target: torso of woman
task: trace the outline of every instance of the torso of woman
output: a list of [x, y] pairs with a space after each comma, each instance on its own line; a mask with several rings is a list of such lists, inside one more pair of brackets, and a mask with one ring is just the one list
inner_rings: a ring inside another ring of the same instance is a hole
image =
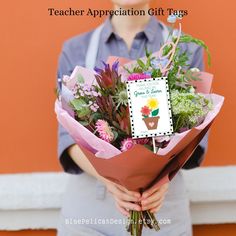
[[[110, 193], [106, 191], [105, 187], [94, 178], [85, 173], [78, 173], [80, 174], [70, 176], [64, 198], [58, 228], [58, 236], [117, 236], [130, 235], [126, 232], [125, 225], [126, 218], [116, 209], [114, 200]], [[59, 62], [58, 77], [71, 74], [76, 65], [86, 66], [92, 68], [94, 63], [97, 66], [101, 66], [101, 60], [106, 61], [109, 56], [124, 57], [130, 59], [136, 59], [145, 55], [145, 48], [153, 52], [158, 51], [164, 40], [163, 24], [153, 17], [143, 31], [137, 34], [134, 39], [129, 51], [123, 39], [114, 33], [109, 18], [98, 31], [97, 36], [93, 36], [95, 31], [93, 31], [75, 37], [65, 42]], [[145, 228], [142, 235], [177, 236], [183, 235], [188, 236], [192, 236], [191, 221], [189, 203], [182, 175], [180, 171], [171, 182], [162, 207], [156, 216], [160, 223], [161, 231], [157, 232]], [[183, 46], [183, 50], [191, 51], [191, 58], [190, 63], [191, 67], [195, 67], [202, 68], [202, 53], [198, 48]], [[78, 167], [74, 171], [72, 166], [68, 168], [68, 162], [66, 168], [68, 172], [81, 172]], [[65, 136], [65, 129], [61, 131]]]

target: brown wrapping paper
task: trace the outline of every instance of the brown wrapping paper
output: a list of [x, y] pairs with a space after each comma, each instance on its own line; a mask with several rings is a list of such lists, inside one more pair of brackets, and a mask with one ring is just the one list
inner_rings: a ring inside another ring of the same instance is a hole
[[85, 155], [100, 175], [114, 182], [123, 186], [131, 191], [142, 191], [154, 185], [159, 186], [171, 180], [182, 166], [184, 165], [191, 155], [212, 124], [212, 121], [206, 128], [201, 131], [196, 129], [194, 129], [170, 152], [164, 156], [160, 156], [152, 152], [143, 146], [138, 144], [133, 147], [133, 148], [114, 157], [109, 159], [98, 158], [84, 147], [80, 146]]

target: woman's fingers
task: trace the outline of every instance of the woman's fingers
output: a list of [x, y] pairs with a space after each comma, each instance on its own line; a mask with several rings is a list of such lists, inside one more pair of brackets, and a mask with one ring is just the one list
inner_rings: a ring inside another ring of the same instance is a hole
[[155, 192], [149, 197], [141, 201], [142, 206], [148, 206], [158, 201], [164, 197], [166, 193], [166, 191], [159, 191]]
[[141, 206], [138, 206], [140, 205], [134, 203], [121, 200], [119, 198], [115, 198], [115, 199], [119, 206], [125, 209], [139, 211], [141, 211]]
[[124, 188], [121, 189], [121, 186], [117, 185], [113, 183], [109, 183], [108, 185], [107, 183], [107, 188], [109, 192], [110, 192], [115, 196], [121, 200], [125, 201], [129, 201], [136, 202], [140, 201], [140, 199], [141, 195], [136, 194], [136, 192], [128, 191], [129, 190], [124, 191], [123, 192]]
[[117, 208], [120, 212], [122, 214], [128, 217], [129, 215], [130, 217], [130, 215], [129, 211], [119, 205], [117, 201], [116, 203], [115, 203]]
[[152, 194], [160, 189], [160, 187], [156, 188], [155, 186], [155, 188], [151, 188], [147, 190], [144, 192], [143, 191], [142, 198], [143, 199], [145, 199], [151, 196]]
[[141, 201], [142, 206], [146, 206], [153, 203], [153, 202], [158, 201], [160, 200], [163, 195], [161, 192], [156, 192], [152, 194], [152, 195], [145, 199]]
[[161, 209], [162, 205], [162, 202], [159, 206], [151, 209], [150, 210], [151, 213], [156, 213]]
[[[128, 216], [129, 214], [129, 210], [141, 211], [142, 210], [149, 210], [154, 213], [158, 211], [160, 208], [164, 200], [165, 194], [166, 193], [168, 188], [168, 184], [163, 185], [160, 187], [156, 188], [152, 188], [148, 190], [143, 193], [142, 198], [140, 193], [132, 191], [129, 191], [125, 188], [124, 187], [109, 181], [107, 181], [106, 184], [108, 191], [113, 195], [116, 202], [116, 205], [118, 209], [123, 215]], [[141, 202], [141, 206], [136, 202]]]
[[124, 187], [120, 185], [116, 184], [117, 187], [122, 191], [131, 196], [132, 196], [136, 197], [139, 201], [139, 198], [141, 198], [141, 194], [138, 192], [130, 191], [128, 190]]
[[[162, 203], [164, 201], [165, 195], [168, 189], [168, 184], [164, 184], [166, 185], [163, 185], [159, 188], [153, 188], [145, 192], [147, 197], [145, 199], [144, 194], [142, 197], [141, 203], [142, 209], [143, 210], [157, 209]], [[155, 189], [156, 189], [156, 191], [152, 191]], [[150, 195], [151, 191], [153, 193]]]
[[140, 201], [140, 197], [137, 197], [137, 193], [136, 195], [135, 192], [121, 190], [120, 185], [119, 187], [115, 184], [111, 182], [106, 182], [106, 185], [108, 190], [113, 196], [116, 202], [116, 205], [119, 211], [124, 215], [128, 216], [129, 214], [129, 210], [133, 210], [140, 211], [141, 209], [140, 205], [134, 203]]
[[149, 197], [154, 193], [158, 191], [167, 191], [168, 189], [169, 183], [166, 183], [159, 187], [153, 187], [145, 191], [142, 195], [142, 199], [145, 199]]
[[142, 210], [147, 210], [154, 209], [158, 207], [162, 204], [164, 200], [164, 196], [161, 197], [161, 198], [145, 205], [142, 205]]

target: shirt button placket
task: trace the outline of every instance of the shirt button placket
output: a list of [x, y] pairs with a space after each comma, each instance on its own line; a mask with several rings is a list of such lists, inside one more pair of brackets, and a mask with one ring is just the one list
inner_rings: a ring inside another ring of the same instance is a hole
[[138, 57], [138, 53], [141, 46], [141, 44], [140, 40], [136, 39], [134, 39], [130, 52], [130, 56], [132, 59], [136, 59]]

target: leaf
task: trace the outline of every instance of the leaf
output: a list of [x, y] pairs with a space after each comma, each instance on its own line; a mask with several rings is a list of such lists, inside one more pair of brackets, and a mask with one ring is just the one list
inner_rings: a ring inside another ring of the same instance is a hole
[[143, 69], [145, 69], [146, 66], [145, 65], [143, 61], [139, 59], [138, 58], [137, 62], [139, 66]]
[[93, 113], [92, 113], [89, 119], [90, 122], [94, 121], [95, 122], [99, 119], [103, 118], [102, 117], [102, 114], [97, 112]]
[[159, 109], [154, 110], [152, 112], [152, 116], [157, 116], [159, 112]]
[[83, 84], [85, 81], [84, 77], [80, 74], [78, 74], [77, 77], [77, 81], [79, 84]]
[[198, 81], [202, 80], [200, 77], [200, 73], [196, 72], [192, 72], [191, 70], [187, 70], [185, 74], [185, 76], [189, 82], [191, 80]]
[[150, 50], [149, 52], [146, 46], [145, 49], [145, 54], [148, 59], [151, 55], [152, 54]]
[[189, 43], [191, 42], [196, 44], [204, 48], [207, 54], [208, 58], [208, 64], [210, 67], [211, 63], [211, 57], [209, 49], [207, 45], [201, 40], [193, 37], [189, 35], [182, 35], [180, 38], [179, 43]]
[[87, 107], [82, 108], [81, 110], [77, 110], [77, 116], [80, 118], [84, 117], [90, 114], [90, 109]]
[[125, 70], [130, 74], [132, 74], [132, 72], [128, 67], [124, 66], [123, 65], [124, 70]]
[[79, 98], [81, 99], [75, 99], [71, 101], [71, 103], [75, 110], [78, 110], [76, 111], [83, 109], [86, 104], [86, 103], [83, 99]]
[[114, 140], [112, 141], [115, 141], [118, 137], [119, 135], [117, 134], [119, 133], [114, 130], [112, 130], [112, 132], [114, 135]]
[[88, 126], [89, 124], [89, 122], [87, 121], [79, 121], [80, 124], [84, 126]]
[[148, 71], [148, 69], [151, 65], [151, 61], [149, 57], [147, 60], [146, 68]]
[[153, 151], [153, 147], [147, 144], [144, 144], [144, 148], [145, 147], [150, 150]]
[[[120, 126], [118, 122], [114, 121], [112, 121], [112, 125], [116, 128], [120, 129]], [[118, 113], [116, 118], [118, 119], [116, 120], [120, 120], [120, 116]]]

